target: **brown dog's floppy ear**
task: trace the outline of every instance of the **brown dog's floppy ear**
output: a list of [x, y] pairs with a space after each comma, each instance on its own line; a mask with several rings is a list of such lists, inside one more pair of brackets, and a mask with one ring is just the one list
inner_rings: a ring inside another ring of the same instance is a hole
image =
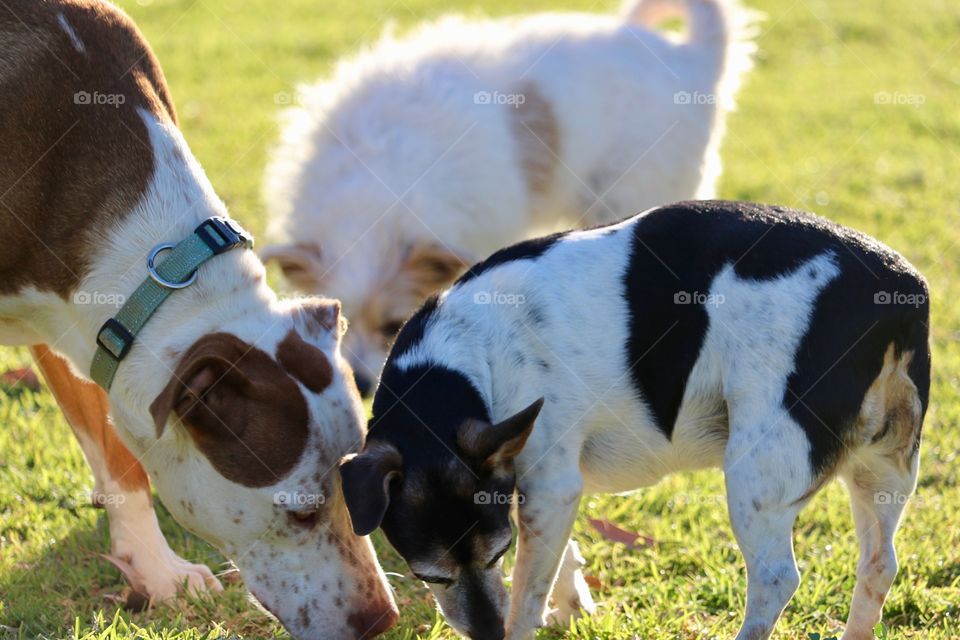
[[355, 533], [361, 536], [369, 535], [380, 526], [389, 505], [390, 482], [400, 475], [402, 459], [398, 450], [392, 444], [377, 442], [369, 444], [363, 452], [341, 463], [340, 470], [344, 495]]
[[471, 265], [469, 258], [442, 245], [435, 243], [421, 243], [411, 247], [401, 266], [401, 270], [409, 275], [418, 293], [425, 297], [444, 289], [455, 281]]
[[460, 428], [457, 435], [457, 442], [463, 452], [472, 459], [482, 461], [482, 465], [489, 468], [495, 468], [512, 461], [522, 450], [533, 429], [537, 417], [543, 406], [544, 399], [540, 398], [521, 411], [495, 425], [491, 425], [481, 421], [471, 420], [464, 423]]
[[320, 249], [315, 244], [307, 243], [292, 243], [288, 244], [271, 245], [266, 247], [260, 252], [261, 260], [265, 263], [277, 261], [287, 280], [296, 288], [307, 291], [313, 291], [319, 286], [323, 276]]
[[249, 487], [261, 487], [274, 484], [292, 470], [304, 453], [310, 425], [310, 411], [304, 395], [293, 373], [307, 377], [310, 384], [320, 385], [323, 372], [311, 377], [316, 372], [309, 366], [293, 367], [293, 371], [286, 371], [275, 357], [234, 335], [220, 332], [205, 335], [195, 342], [182, 357], [171, 379], [149, 407], [159, 438], [171, 414], [176, 414], [196, 448], [225, 479]]
[[231, 363], [221, 357], [200, 353], [194, 358], [186, 359], [181, 363], [167, 385], [150, 406], [150, 412], [153, 417], [158, 438], [163, 434], [169, 415], [176, 410], [179, 416], [187, 415], [201, 400], [206, 392], [223, 377], [231, 368]]

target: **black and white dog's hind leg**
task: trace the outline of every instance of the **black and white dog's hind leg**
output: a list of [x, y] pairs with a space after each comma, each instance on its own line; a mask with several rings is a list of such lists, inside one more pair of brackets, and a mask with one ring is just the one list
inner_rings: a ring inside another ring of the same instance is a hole
[[769, 637], [783, 610], [799, 585], [800, 577], [793, 552], [792, 533], [794, 522], [805, 501], [796, 501], [808, 492], [813, 479], [804, 444], [802, 429], [781, 409], [744, 417], [731, 410], [729, 442], [725, 453], [724, 468], [729, 515], [733, 531], [747, 566], [747, 601], [745, 618], [736, 640], [764, 640]]
[[917, 387], [908, 372], [913, 359], [924, 359], [929, 356], [926, 352], [907, 351], [897, 358], [891, 345], [886, 354], [883, 368], [866, 395], [860, 413], [861, 430], [858, 435], [864, 443], [850, 454], [840, 472], [850, 492], [851, 503], [860, 549], [856, 586], [843, 640], [872, 640], [874, 627], [880, 621], [884, 602], [899, 568], [893, 540], [903, 511], [916, 486], [919, 463], [918, 449], [923, 410]]

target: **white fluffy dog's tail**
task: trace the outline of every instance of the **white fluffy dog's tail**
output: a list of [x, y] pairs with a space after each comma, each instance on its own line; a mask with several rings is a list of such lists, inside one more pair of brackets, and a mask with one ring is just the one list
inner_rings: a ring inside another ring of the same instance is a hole
[[724, 102], [730, 102], [727, 107], [732, 108], [732, 98], [739, 88], [741, 77], [752, 67], [756, 46], [754, 41], [757, 23], [763, 18], [761, 13], [744, 7], [739, 0], [626, 0], [622, 13], [627, 23], [653, 30], [665, 20], [681, 18], [686, 26], [686, 40], [684, 44], [701, 50], [716, 62], [718, 74], [717, 80]]

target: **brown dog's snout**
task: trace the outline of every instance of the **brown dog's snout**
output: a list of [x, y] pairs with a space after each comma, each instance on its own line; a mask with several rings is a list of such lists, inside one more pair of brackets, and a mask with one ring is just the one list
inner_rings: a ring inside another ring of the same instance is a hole
[[373, 605], [366, 603], [349, 616], [348, 621], [356, 633], [359, 640], [363, 640], [374, 637], [383, 633], [395, 625], [399, 618], [399, 612], [395, 604], [390, 600]]

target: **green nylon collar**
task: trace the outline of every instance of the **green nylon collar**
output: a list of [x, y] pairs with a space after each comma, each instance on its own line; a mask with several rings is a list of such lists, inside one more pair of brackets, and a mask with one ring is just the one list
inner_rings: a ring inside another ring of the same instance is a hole
[[[191, 285], [196, 280], [198, 268], [212, 257], [238, 247], [253, 248], [253, 237], [233, 221], [222, 217], [211, 217], [198, 226], [193, 234], [178, 244], [160, 244], [152, 250], [147, 261], [149, 277], [137, 288], [117, 314], [103, 325], [97, 335], [98, 347], [91, 366], [91, 378], [108, 392], [119, 366], [132, 347], [137, 335], [170, 294], [177, 290]], [[163, 251], [171, 252], [158, 266], [154, 265], [155, 258]]]

